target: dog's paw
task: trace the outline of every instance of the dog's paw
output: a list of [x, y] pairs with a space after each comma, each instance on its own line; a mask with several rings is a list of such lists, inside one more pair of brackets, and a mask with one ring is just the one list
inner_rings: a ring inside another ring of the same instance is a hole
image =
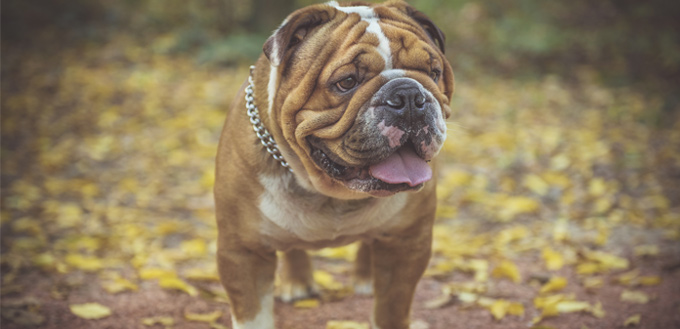
[[319, 291], [315, 283], [310, 283], [287, 282], [282, 282], [279, 288], [279, 299], [284, 302], [289, 303], [298, 300], [319, 296]]
[[372, 296], [373, 294], [373, 287], [372, 280], [370, 279], [363, 279], [355, 278], [353, 283], [354, 293], [358, 295], [367, 296]]

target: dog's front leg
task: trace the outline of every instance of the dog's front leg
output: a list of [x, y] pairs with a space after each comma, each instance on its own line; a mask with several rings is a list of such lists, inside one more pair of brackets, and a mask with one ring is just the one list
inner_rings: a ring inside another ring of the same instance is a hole
[[237, 329], [274, 329], [274, 312], [273, 285], [276, 267], [276, 251], [260, 250], [244, 247], [232, 239], [220, 237], [218, 241], [218, 265], [221, 281], [228, 294], [232, 313], [232, 328]]
[[427, 225], [422, 225], [426, 227], [419, 227], [420, 234], [416, 234], [412, 236], [389, 236], [376, 240], [373, 244], [373, 257], [374, 292], [375, 300], [373, 317], [374, 329], [408, 329], [410, 324], [410, 309], [416, 286], [428, 264], [431, 252], [431, 227]]

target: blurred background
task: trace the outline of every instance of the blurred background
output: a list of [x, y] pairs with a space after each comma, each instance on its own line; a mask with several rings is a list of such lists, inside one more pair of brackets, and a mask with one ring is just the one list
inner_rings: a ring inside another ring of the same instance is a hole
[[[16, 307], [37, 317], [17, 318], [3, 313], [3, 323], [58, 323], [51, 314], [78, 300], [117, 301], [97, 294], [140, 294], [156, 286], [210, 301], [224, 299], [214, 271], [215, 231], [212, 197], [216, 143], [229, 106], [268, 36], [292, 10], [315, 2], [304, 0], [61, 0], [41, 1], [9, 0], [2, 1], [1, 118], [2, 300], [39, 297], [43, 311], [20, 304]], [[447, 34], [446, 51], [457, 78], [439, 188], [439, 208], [434, 254], [429, 274], [441, 282], [473, 280], [455, 273], [474, 273], [474, 280], [488, 282], [482, 272], [498, 267], [501, 278], [512, 262], [529, 264], [558, 255], [565, 263], [557, 268], [567, 277], [608, 275], [611, 271], [633, 270], [636, 263], [609, 263], [591, 255], [592, 251], [609, 252], [626, 261], [649, 255], [678, 255], [680, 228], [680, 5], [672, 1], [651, 1], [415, 0], [408, 2], [428, 15]], [[330, 267], [325, 269], [342, 284], [348, 274]], [[352, 258], [344, 252], [325, 252], [318, 258]], [[635, 251], [628, 241], [648, 248]]]

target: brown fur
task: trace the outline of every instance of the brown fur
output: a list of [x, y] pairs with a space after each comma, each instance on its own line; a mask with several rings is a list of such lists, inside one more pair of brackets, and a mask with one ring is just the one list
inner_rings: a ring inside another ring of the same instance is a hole
[[[429, 181], [419, 192], [404, 192], [388, 198], [377, 198], [350, 189], [331, 178], [310, 159], [306, 137], [314, 136], [322, 139], [332, 146], [350, 129], [361, 107], [386, 80], [375, 76], [383, 70], [384, 64], [374, 49], [379, 42], [373, 34], [363, 33], [366, 24], [356, 15], [348, 15], [324, 4], [297, 10], [264, 46], [265, 52], [257, 62], [253, 73], [256, 103], [263, 121], [277, 142], [281, 151], [295, 172], [291, 174], [265, 152], [253, 131], [245, 111], [244, 88], [238, 94], [223, 129], [217, 159], [215, 193], [218, 230], [218, 263], [221, 280], [230, 298], [233, 317], [240, 322], [252, 321], [260, 311], [262, 296], [273, 292], [277, 250], [285, 251], [282, 280], [285, 287], [297, 286], [307, 293], [314, 293], [310, 263], [303, 249], [337, 246], [359, 240], [363, 242], [357, 262], [356, 278], [364, 281], [373, 275], [375, 299], [374, 322], [378, 328], [408, 328], [409, 310], [415, 287], [429, 261], [432, 229], [436, 204], [435, 181]], [[450, 114], [448, 104], [453, 90], [453, 73], [443, 53], [443, 35], [426, 17], [403, 2], [394, 1], [373, 7], [381, 18], [381, 27], [390, 42], [394, 67], [406, 70], [406, 76], [416, 79], [435, 96], [441, 105], [444, 118]], [[366, 57], [363, 74], [374, 76], [350, 98], [341, 97], [316, 86], [344, 69], [340, 65], [363, 51]], [[281, 206], [280, 213], [299, 217], [304, 223], [290, 222], [291, 228], [265, 220], [267, 208]], [[270, 61], [280, 61], [277, 67], [278, 85], [271, 113], [267, 111]], [[360, 218], [375, 213], [375, 225], [363, 224], [361, 231], [355, 231], [341, 218]], [[428, 70], [432, 65], [442, 70], [442, 77], [436, 85], [422, 70]], [[336, 146], [337, 156], [350, 163], [362, 163]], [[379, 217], [390, 209], [395, 209], [388, 219]], [[319, 238], [306, 238], [305, 233]]]

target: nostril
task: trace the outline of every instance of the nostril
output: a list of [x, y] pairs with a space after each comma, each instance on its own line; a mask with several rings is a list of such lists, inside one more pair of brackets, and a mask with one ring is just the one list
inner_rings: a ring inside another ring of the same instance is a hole
[[395, 109], [399, 109], [403, 108], [405, 103], [402, 95], [399, 95], [397, 94], [387, 100], [386, 103], [391, 107]]
[[426, 99], [424, 95], [420, 92], [418, 92], [415, 97], [414, 100], [414, 102], [417, 108], [421, 108], [425, 105], [426, 101]]

